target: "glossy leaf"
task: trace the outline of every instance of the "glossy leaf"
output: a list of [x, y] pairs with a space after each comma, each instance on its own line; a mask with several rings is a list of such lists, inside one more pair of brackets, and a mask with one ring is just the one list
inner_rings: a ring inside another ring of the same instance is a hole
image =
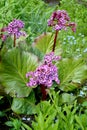
[[[53, 45], [54, 41], [54, 35], [51, 33], [45, 33], [36, 38], [33, 44], [33, 46], [35, 46], [38, 50], [39, 48], [39, 52], [40, 51], [44, 54], [51, 52], [52, 50]], [[61, 46], [59, 41], [57, 40], [55, 51], [56, 54], [59, 55], [60, 55], [62, 51]]]
[[76, 58], [68, 59], [67, 58], [62, 60], [61, 60], [59, 64], [58, 63], [59, 72], [60, 86], [59, 85], [60, 89], [62, 89], [64, 91], [71, 91], [75, 89], [75, 88], [79, 88], [81, 84], [85, 81], [86, 81], [87, 77], [87, 67], [85, 63], [82, 59], [74, 59]]
[[26, 75], [27, 72], [30, 71], [34, 70], [37, 66], [37, 59], [34, 55], [30, 54], [27, 52], [23, 52], [19, 49], [17, 48], [13, 48], [15, 49], [10, 50], [3, 56], [2, 61], [0, 65], [0, 78], [1, 82], [5, 89], [6, 93], [11, 95], [13, 97], [27, 97], [31, 91], [31, 88], [28, 88], [26, 85], [27, 82]]
[[37, 112], [37, 106], [35, 104], [35, 100], [34, 93], [32, 93], [28, 96], [30, 97], [24, 98], [14, 98], [12, 104], [12, 106], [11, 107], [14, 112], [18, 114], [26, 114], [28, 115], [31, 114], [29, 115], [34, 114]]

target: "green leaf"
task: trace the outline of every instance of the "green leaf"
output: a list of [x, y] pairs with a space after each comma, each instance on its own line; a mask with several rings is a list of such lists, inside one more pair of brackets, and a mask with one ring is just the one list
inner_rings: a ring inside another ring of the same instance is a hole
[[60, 102], [63, 103], [71, 103], [75, 100], [75, 96], [72, 95], [67, 93], [63, 93], [60, 98]]
[[44, 127], [44, 121], [43, 114], [40, 112], [38, 117], [37, 120], [38, 118], [37, 122], [38, 120], [39, 129], [44, 130], [45, 125]]
[[13, 97], [27, 97], [31, 91], [31, 88], [28, 88], [26, 85], [27, 81], [26, 77], [26, 73], [30, 71], [35, 70], [35, 69], [37, 66], [37, 57], [27, 52], [24, 52], [17, 48], [15, 48], [13, 49], [8, 51], [2, 58], [2, 60], [0, 66], [0, 80], [5, 89], [6, 93], [11, 95]]
[[15, 130], [21, 129], [20, 128], [22, 124], [21, 120], [16, 119], [12, 119], [13, 123], [13, 126]]
[[2, 111], [0, 111], [0, 117], [6, 116], [6, 113]]
[[75, 115], [76, 122], [78, 123], [82, 130], [85, 130], [83, 126], [82, 122], [79, 116]]
[[37, 106], [28, 98], [30, 97], [26, 98], [14, 98], [12, 104], [11, 108], [15, 113], [20, 114], [28, 114], [26, 115], [35, 114], [37, 111]]
[[87, 101], [84, 101], [82, 104], [83, 107], [87, 107]]
[[[54, 35], [51, 33], [45, 33], [36, 38], [33, 44], [33, 46], [34, 46], [40, 51], [44, 54], [51, 52], [52, 50], [53, 45], [54, 41]], [[59, 55], [61, 54], [61, 46], [59, 41], [57, 40], [55, 51], [56, 54]]]
[[28, 129], [26, 130], [32, 130], [28, 125], [22, 122], [22, 126], [21, 127], [23, 126], [24, 130]]
[[4, 123], [6, 124], [6, 125], [10, 127], [13, 127], [13, 122], [12, 121], [8, 121]]
[[4, 96], [0, 96], [0, 101], [3, 97]]
[[60, 89], [62, 89], [64, 91], [71, 91], [75, 89], [76, 88], [80, 87], [81, 84], [85, 81], [86, 81], [87, 77], [87, 67], [85, 63], [82, 59], [74, 59], [76, 58], [69, 59], [65, 58], [67, 59], [62, 59], [57, 66], [58, 66], [59, 70], [59, 75], [60, 83], [60, 87], [59, 85]]
[[55, 122], [57, 123], [53, 123], [49, 126], [49, 130], [58, 130], [58, 127], [59, 121]]

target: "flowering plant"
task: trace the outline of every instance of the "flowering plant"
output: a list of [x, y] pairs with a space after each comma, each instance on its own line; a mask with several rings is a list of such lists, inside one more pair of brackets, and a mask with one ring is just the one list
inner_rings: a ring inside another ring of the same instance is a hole
[[56, 73], [58, 73], [57, 68], [56, 66], [52, 64], [52, 61], [60, 60], [60, 56], [54, 56], [54, 52], [50, 52], [52, 53], [45, 55], [44, 59], [44, 63], [40, 66], [33, 72], [28, 72], [26, 75], [26, 77], [30, 77], [31, 76], [29, 83], [27, 83], [27, 86], [33, 87], [31, 86], [41, 85], [41, 84], [46, 86], [48, 88], [52, 86], [52, 81], [56, 81], [58, 85], [59, 83], [60, 82], [58, 78], [58, 74]]
[[[76, 27], [75, 23], [69, 21], [70, 19], [66, 11], [62, 10], [58, 10], [53, 13], [51, 17], [48, 21], [48, 25], [53, 27], [55, 34], [56, 35], [51, 35], [51, 33], [45, 33], [39, 37], [31, 47], [29, 45], [25, 44], [20, 44], [20, 46], [16, 46], [16, 39], [17, 39], [22, 35], [26, 36], [24, 35], [26, 34], [20, 30], [24, 27], [24, 23], [22, 21], [15, 19], [10, 23], [9, 23], [4, 31], [8, 31], [6, 36], [10, 37], [12, 34], [14, 38], [13, 40], [14, 46], [13, 45], [11, 49], [7, 48], [6, 53], [4, 50], [4, 46], [1, 50], [0, 74], [0, 78], [1, 84], [5, 87], [3, 87], [6, 93], [15, 98], [13, 99], [12, 108], [13, 111], [18, 112], [23, 114], [24, 112], [25, 111], [21, 111], [21, 106], [19, 105], [18, 104], [19, 108], [16, 107], [16, 103], [28, 106], [26, 110], [26, 113], [35, 113], [36, 111], [36, 103], [40, 103], [38, 102], [42, 100], [47, 100], [51, 97], [48, 96], [51, 89], [52, 88], [57, 91], [59, 90], [65, 94], [61, 95], [65, 102], [66, 97], [74, 99], [76, 98], [72, 95], [66, 93], [64, 92], [76, 90], [75, 89], [86, 79], [86, 67], [84, 61], [80, 59], [74, 59], [76, 58], [69, 59], [65, 59], [62, 57], [62, 53], [58, 55], [58, 50], [56, 51], [57, 47], [61, 49], [63, 48], [59, 45], [59, 41], [57, 40], [58, 32], [63, 29], [66, 31], [67, 27], [71, 27], [72, 31], [75, 31]], [[38, 96], [40, 96], [40, 100], [38, 100]], [[1, 39], [3, 35], [1, 33]], [[33, 105], [30, 103], [33, 102]], [[33, 111], [29, 111], [29, 109], [31, 110]], [[5, 43], [5, 38], [4, 41]], [[41, 60], [40, 58], [41, 55]]]
[[32, 87], [33, 86], [40, 85], [41, 87], [42, 92], [43, 96], [42, 99], [44, 100], [45, 97], [46, 99], [46, 94], [45, 90], [46, 88], [50, 88], [52, 86], [52, 82], [55, 81], [58, 85], [60, 82], [58, 78], [58, 71], [56, 66], [52, 64], [52, 61], [55, 61], [60, 60], [60, 56], [54, 56], [54, 52], [50, 52], [52, 53], [45, 55], [44, 59], [44, 63], [40, 66], [37, 68], [36, 69], [34, 72], [28, 72], [26, 75], [26, 77], [31, 77], [28, 83], [27, 82], [27, 86]]
[[[1, 36], [0, 36], [3, 42], [7, 39], [6, 38], [11, 36], [11, 34], [14, 38], [14, 48], [16, 45], [16, 39], [17, 39], [21, 36], [26, 36], [26, 33], [20, 30], [23, 28], [24, 28], [24, 24], [23, 21], [15, 19], [13, 21], [8, 24], [8, 26], [6, 26], [6, 27], [1, 29]], [[4, 32], [8, 34], [3, 34]]]
[[[30, 129], [39, 130], [56, 130], [67, 129], [65, 130], [74, 129], [87, 129], [87, 124], [85, 123], [87, 112], [86, 108], [87, 104], [86, 100], [87, 98], [87, 47], [87, 36], [86, 38], [87, 31], [86, 27], [87, 27], [86, 21], [87, 21], [86, 15], [87, 13], [86, 6], [82, 5], [85, 3], [79, 1], [73, 0], [61, 0], [59, 5], [55, 6], [46, 4], [43, 2], [48, 0], [32, 0], [28, 1], [24, 0], [1, 0], [0, 3], [0, 128], [2, 129], [6, 128], [2, 125], [5, 124], [12, 128], [17, 130], [21, 129], [32, 130]], [[78, 29], [76, 29], [76, 22], [78, 26]], [[49, 0], [53, 2], [57, 0]], [[26, 33], [21, 30], [26, 30]], [[6, 120], [10, 120], [5, 123]], [[26, 36], [26, 34], [30, 34]], [[67, 10], [69, 13], [68, 15]]]

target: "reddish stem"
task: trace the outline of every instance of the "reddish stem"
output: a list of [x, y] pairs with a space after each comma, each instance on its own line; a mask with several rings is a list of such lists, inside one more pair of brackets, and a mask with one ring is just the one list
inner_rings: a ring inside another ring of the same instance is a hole
[[56, 42], [58, 33], [58, 30], [56, 30], [55, 37], [54, 38], [54, 42], [52, 51], [54, 52], [56, 46]]
[[42, 85], [41, 86], [42, 98], [42, 100], [46, 100], [47, 95], [46, 90], [46, 86]]
[[16, 35], [14, 33], [14, 48], [16, 45]]

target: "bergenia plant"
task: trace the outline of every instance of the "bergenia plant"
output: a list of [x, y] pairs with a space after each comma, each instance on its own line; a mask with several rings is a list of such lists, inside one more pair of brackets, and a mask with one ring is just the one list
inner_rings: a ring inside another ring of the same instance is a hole
[[[24, 24], [23, 21], [15, 19], [13, 21], [9, 23], [7, 27], [1, 29], [0, 39], [1, 37], [2, 41], [5, 41], [8, 36], [13, 36], [14, 38], [14, 48], [16, 45], [16, 39], [17, 39], [21, 36], [26, 36], [26, 34], [23, 30], [22, 32], [21, 29], [24, 28]], [[8, 34], [4, 34], [4, 32], [6, 33]]]
[[8, 24], [7, 31], [9, 35], [13, 35], [14, 37], [14, 48], [16, 45], [16, 39], [20, 37], [21, 36], [25, 36], [25, 32], [22, 32], [21, 30], [24, 26], [24, 25], [23, 21], [15, 19], [13, 21]]
[[43, 64], [36, 68], [37, 69], [33, 72], [28, 72], [26, 75], [27, 79], [29, 76], [29, 83], [28, 81], [27, 86], [31, 87], [34, 86], [38, 86], [38, 84], [41, 88], [42, 96], [42, 100], [45, 100], [46, 98], [46, 93], [45, 89], [48, 88], [50, 88], [52, 85], [54, 80], [58, 85], [60, 82], [58, 78], [58, 71], [56, 66], [51, 62], [56, 61], [57, 61], [61, 59], [61, 58], [60, 56], [56, 56], [55, 57], [54, 52], [52, 52], [50, 53], [46, 55], [45, 55]]
[[57, 36], [59, 31], [63, 29], [64, 30], [65, 30], [69, 27], [71, 27], [72, 31], [75, 32], [76, 30], [76, 24], [74, 22], [70, 22], [70, 19], [66, 11], [64, 10], [58, 10], [54, 12], [53, 12], [49, 20], [48, 21], [48, 26], [54, 27], [52, 28], [57, 32], [55, 34], [54, 43], [52, 51], [56, 50], [55, 49]]
[[56, 66], [56, 65], [53, 64], [53, 61], [56, 61], [61, 59], [61, 57], [59, 56], [55, 56], [54, 53], [56, 44], [57, 34], [58, 36], [58, 31], [62, 30], [62, 29], [66, 30], [68, 28], [66, 27], [71, 27], [72, 31], [73, 31], [75, 32], [76, 28], [76, 24], [74, 22], [70, 22], [69, 23], [70, 19], [66, 11], [62, 10], [57, 10], [59, 11], [55, 11], [52, 15], [50, 19], [48, 21], [48, 26], [52, 26], [54, 30], [56, 30], [55, 36], [54, 38], [54, 42], [53, 46], [52, 51], [51, 53], [45, 55], [43, 64], [41, 65], [37, 68], [36, 69], [34, 72], [28, 72], [26, 75], [27, 79], [29, 76], [29, 82], [27, 84], [28, 87], [37, 86], [39, 85], [41, 88], [42, 96], [42, 100], [45, 100], [46, 98], [46, 88], [50, 88], [52, 85], [54, 81], [58, 84], [60, 83], [60, 80], [58, 78], [58, 70]]
[[[22, 32], [21, 29], [24, 28], [24, 24], [23, 21], [15, 19], [13, 21], [9, 23], [7, 27], [1, 29], [0, 39], [1, 37], [2, 41], [5, 41], [8, 36], [13, 36], [14, 38], [14, 45], [13, 45], [15, 48], [16, 44], [16, 39], [17, 39], [21, 36], [26, 36], [26, 34], [23, 30]], [[6, 35], [2, 33], [6, 32], [7, 34]]]

